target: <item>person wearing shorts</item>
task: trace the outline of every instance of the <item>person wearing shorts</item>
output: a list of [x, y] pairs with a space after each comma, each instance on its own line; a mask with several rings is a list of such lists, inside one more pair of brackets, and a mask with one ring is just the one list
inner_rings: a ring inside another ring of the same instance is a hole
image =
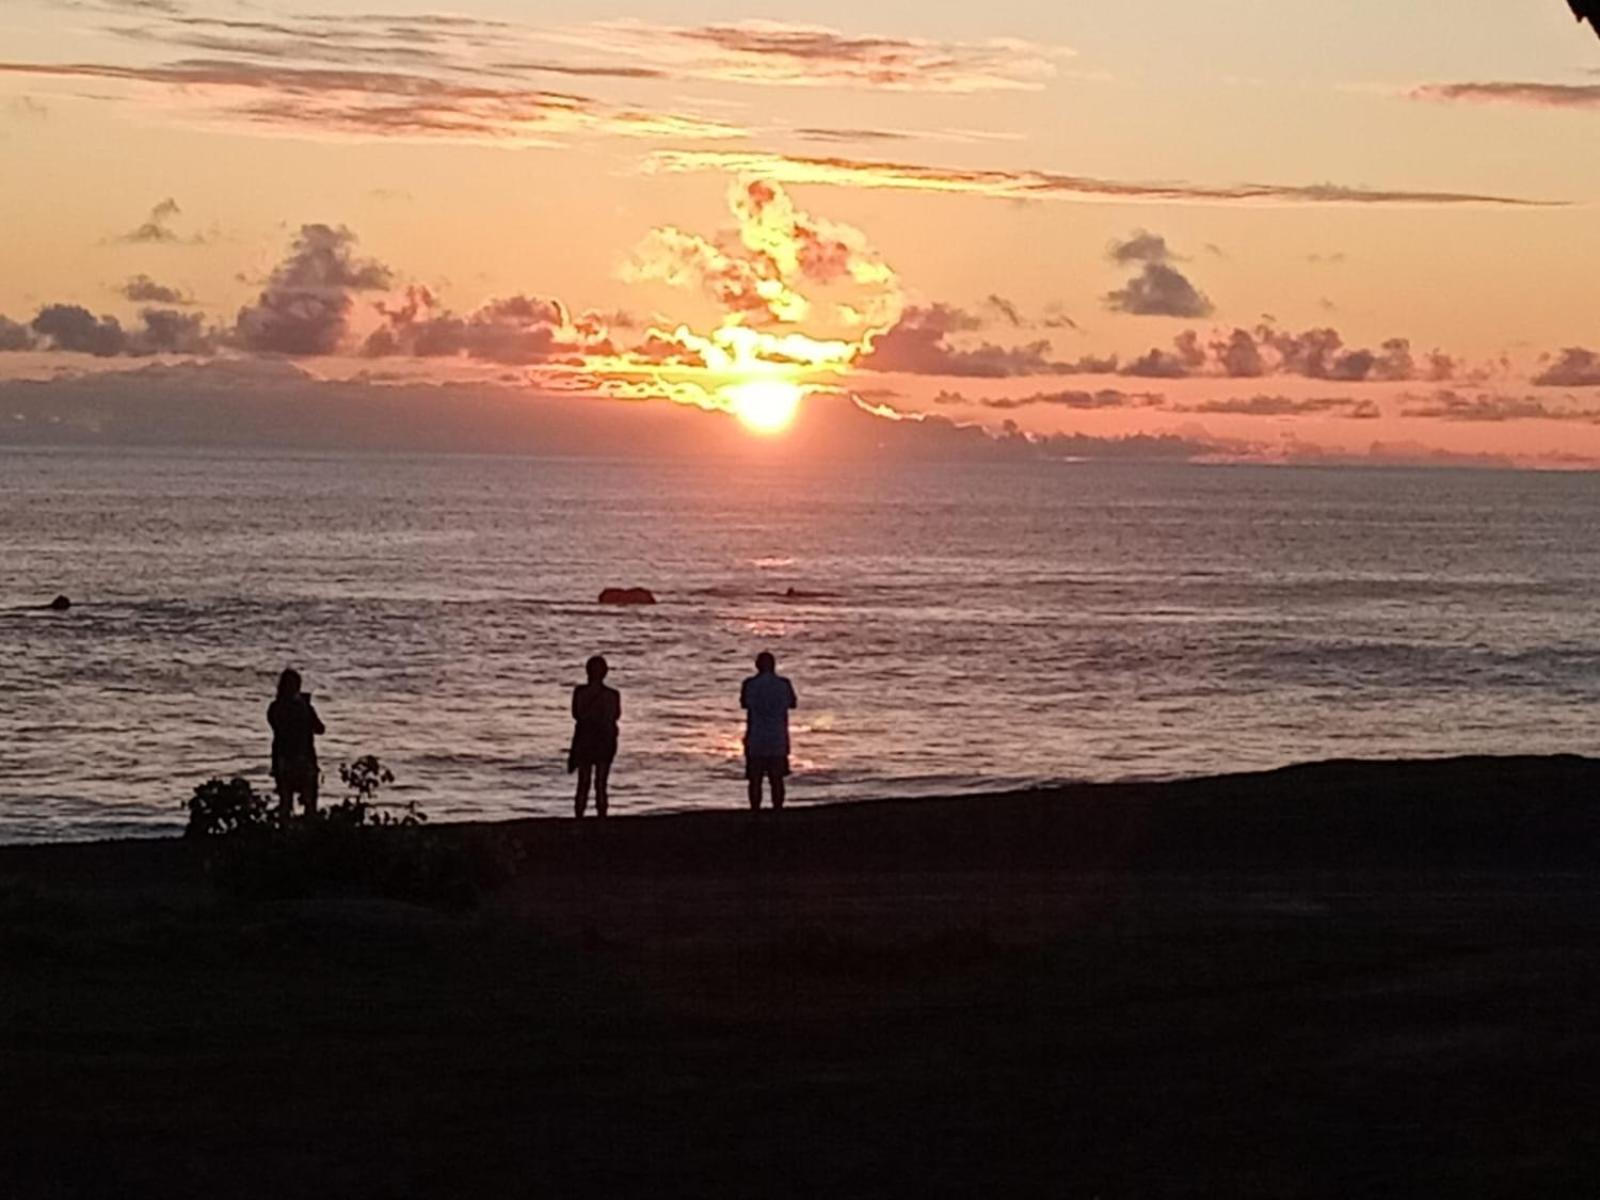
[[789, 712], [797, 707], [796, 693], [790, 681], [776, 673], [775, 656], [763, 650], [755, 659], [757, 674], [744, 680], [741, 689], [741, 706], [746, 712], [745, 750], [749, 805], [752, 811], [760, 810], [764, 780], [770, 785], [772, 806], [775, 811], [783, 809], [786, 791], [785, 781], [790, 772]]

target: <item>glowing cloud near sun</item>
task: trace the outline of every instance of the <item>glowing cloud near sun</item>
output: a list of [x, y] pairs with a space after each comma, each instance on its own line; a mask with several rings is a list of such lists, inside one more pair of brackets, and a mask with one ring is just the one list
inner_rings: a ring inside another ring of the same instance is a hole
[[728, 203], [738, 227], [724, 236], [708, 238], [670, 226], [651, 231], [622, 266], [623, 279], [700, 291], [724, 310], [719, 324], [706, 333], [682, 323], [671, 329], [652, 327], [641, 345], [614, 355], [586, 357], [584, 367], [609, 394], [641, 398], [651, 395], [733, 414], [753, 433], [778, 434], [792, 423], [806, 395], [848, 371], [879, 334], [896, 325], [904, 306], [898, 275], [855, 228], [814, 217], [796, 207], [781, 187], [763, 179], [745, 179], [731, 186]]

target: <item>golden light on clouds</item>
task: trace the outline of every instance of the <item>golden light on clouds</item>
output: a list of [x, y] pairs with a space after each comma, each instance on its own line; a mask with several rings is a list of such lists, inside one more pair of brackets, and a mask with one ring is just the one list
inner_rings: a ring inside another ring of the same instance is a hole
[[876, 337], [896, 325], [905, 308], [897, 274], [876, 252], [859, 230], [800, 211], [780, 186], [759, 178], [743, 178], [730, 186], [728, 201], [737, 228], [710, 238], [669, 226], [653, 229], [620, 267], [622, 279], [700, 292], [724, 310], [719, 323], [704, 333], [684, 323], [671, 328], [651, 327], [636, 347], [608, 354], [584, 356], [583, 370], [602, 393], [637, 398], [654, 396], [733, 414], [752, 432], [771, 435], [790, 427], [806, 394], [848, 373]]

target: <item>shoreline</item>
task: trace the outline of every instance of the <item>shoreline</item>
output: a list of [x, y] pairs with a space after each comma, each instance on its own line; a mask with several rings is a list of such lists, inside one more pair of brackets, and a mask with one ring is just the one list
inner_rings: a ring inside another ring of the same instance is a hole
[[[766, 806], [757, 817], [736, 802], [713, 808], [615, 815], [601, 822], [591, 814], [578, 823], [570, 815], [431, 821], [424, 826], [432, 836], [480, 842], [500, 837], [537, 850], [563, 848], [562, 831], [592, 830], [636, 864], [654, 845], [680, 856], [699, 839], [710, 849], [755, 822], [779, 823], [790, 840], [802, 839], [863, 864], [917, 863], [921, 855], [969, 857], [980, 863], [989, 855], [1069, 868], [1083, 857], [1136, 851], [1165, 859], [1185, 853], [1314, 854], [1317, 835], [1340, 835], [1378, 855], [1436, 854], [1469, 849], [1468, 838], [1493, 831], [1521, 831], [1522, 838], [1480, 846], [1488, 854], [1541, 845], [1550, 853], [1585, 861], [1583, 846], [1566, 837], [1591, 832], [1600, 838], [1600, 804], [1591, 830], [1585, 796], [1600, 798], [1600, 758], [1562, 754], [1461, 756], [1417, 759], [1339, 759], [1304, 762], [1267, 770], [1171, 779], [1073, 783], [946, 795], [799, 802], [776, 816]], [[30, 856], [186, 844], [180, 832], [75, 840], [0, 842], [0, 864]], [[879, 833], [879, 841], [835, 840], [830, 833]], [[1401, 838], [1386, 849], [1384, 836]], [[1134, 857], [1110, 865], [1136, 865]]]
[[1079, 1195], [1331, 1200], [1370, 1195], [1572, 1195], [1600, 1189], [1591, 1117], [1600, 1093], [1600, 760], [1563, 757], [1322, 764], [1180, 783], [1091, 785], [987, 797], [814, 806], [757, 818], [739, 810], [588, 821], [546, 819], [427, 827], [426, 839], [510, 857], [514, 869], [468, 912], [354, 894], [251, 901], [217, 894], [190, 842], [168, 839], [0, 847], [0, 1193], [21, 1200], [117, 1195], [342, 1196]]

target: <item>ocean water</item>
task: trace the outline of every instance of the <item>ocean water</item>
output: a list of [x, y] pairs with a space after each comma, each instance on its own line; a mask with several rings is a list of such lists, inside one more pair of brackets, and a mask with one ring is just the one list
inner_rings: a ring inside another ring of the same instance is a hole
[[[797, 686], [794, 802], [961, 792], [1065, 780], [1184, 776], [1330, 757], [1595, 750], [1600, 736], [1600, 476], [1573, 474], [1120, 465], [827, 466], [762, 459], [696, 464], [485, 457], [0, 450], [0, 841], [173, 832], [193, 785], [213, 775], [247, 774], [266, 785], [266, 706], [281, 667], [299, 666], [329, 728], [320, 746], [331, 795], [338, 761], [376, 752], [397, 772], [396, 799], [416, 799], [434, 820], [569, 812], [567, 697], [589, 653], [606, 653], [625, 704], [612, 807], [619, 812], [741, 806], [739, 684], [756, 650], [771, 648]], [[649, 609], [602, 609], [595, 596], [608, 585], [649, 586], [662, 602]], [[65, 615], [35, 608], [60, 591], [76, 602]]]

